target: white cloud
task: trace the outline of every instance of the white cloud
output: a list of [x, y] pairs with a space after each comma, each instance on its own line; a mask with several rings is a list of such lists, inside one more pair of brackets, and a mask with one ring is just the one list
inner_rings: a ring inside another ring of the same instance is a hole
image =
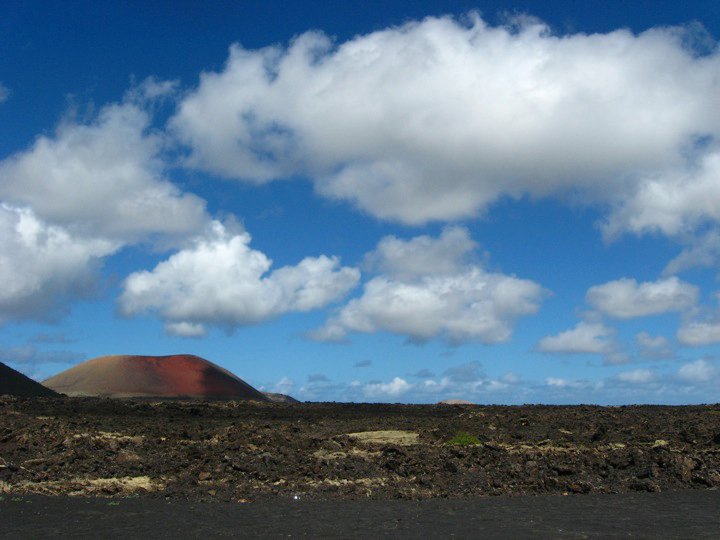
[[555, 377], [548, 377], [545, 382], [549, 386], [563, 387], [567, 385], [568, 381], [564, 379]]
[[645, 369], [637, 369], [632, 371], [622, 372], [617, 375], [617, 379], [622, 382], [630, 383], [635, 384], [644, 384], [653, 381], [655, 377], [652, 371]]
[[194, 338], [205, 337], [207, 334], [207, 329], [202, 324], [194, 323], [184, 322], [167, 322], [165, 325], [165, 330], [167, 334], [182, 337]]
[[711, 381], [720, 375], [720, 370], [706, 360], [700, 359], [693, 362], [687, 363], [680, 367], [678, 371], [678, 377], [683, 380], [692, 383], [706, 383]]
[[[472, 244], [463, 229], [446, 229], [442, 236], [435, 240], [424, 236], [405, 241], [390, 236], [380, 241], [378, 249], [367, 257], [379, 268], [391, 273], [375, 277], [365, 284], [362, 296], [352, 300], [312, 336], [318, 340], [341, 340], [350, 332], [372, 333], [386, 331], [406, 336], [413, 341], [421, 342], [440, 336], [451, 342], [479, 341], [490, 344], [506, 341], [511, 335], [514, 322], [519, 316], [535, 314], [545, 291], [534, 282], [498, 273], [490, 273], [475, 265], [461, 265], [459, 261]], [[448, 253], [455, 253], [455, 258], [446, 258]], [[428, 272], [422, 273], [423, 263]]]
[[[437, 378], [430, 376], [411, 383], [399, 376], [387, 381], [363, 382], [356, 380], [349, 383], [320, 381], [310, 382], [296, 391], [305, 398], [317, 401], [358, 401], [364, 399], [383, 402], [396, 401], [411, 403], [434, 403], [443, 399], [465, 399], [473, 402], [514, 403], [587, 403], [610, 404], [650, 403], [681, 404], [711, 402], [716, 398], [717, 385], [720, 381], [720, 369], [708, 360], [687, 363], [674, 373], [664, 373], [648, 369], [636, 369], [593, 380], [550, 376], [541, 381], [523, 379], [512, 373], [496, 379], [488, 377], [481, 372], [472, 373], [472, 363], [448, 368], [450, 374]], [[460, 371], [468, 375], [458, 378], [451, 375]]]
[[285, 376], [283, 377], [272, 387], [271, 392], [284, 394], [288, 395], [292, 392], [295, 385], [293, 380]]
[[161, 80], [151, 76], [129, 90], [126, 95], [127, 100], [137, 103], [148, 103], [170, 97], [177, 93], [179, 86], [179, 81], [175, 80]]
[[644, 331], [636, 334], [636, 342], [639, 348], [641, 356], [648, 358], [654, 358], [658, 359], [665, 358], [670, 358], [674, 356], [672, 345], [668, 339], [663, 336], [652, 336], [648, 333]]
[[656, 349], [663, 348], [669, 345], [668, 339], [662, 336], [657, 336], [653, 337], [648, 333], [643, 331], [636, 335], [636, 342], [643, 347], [646, 347], [652, 349]]
[[502, 196], [579, 194], [586, 200], [617, 204], [605, 232], [661, 230], [669, 234], [704, 219], [720, 219], [720, 190], [715, 179], [720, 157], [716, 141], [720, 134], [719, 79], [720, 54], [716, 48], [700, 57], [686, 42], [693, 40], [693, 28], [658, 28], [636, 35], [624, 29], [604, 34], [555, 36], [541, 23], [526, 16], [502, 27], [492, 27], [473, 14], [466, 21], [435, 17], [357, 37], [335, 45], [323, 34], [311, 32], [299, 36], [288, 46], [249, 50], [233, 44], [223, 71], [202, 73], [198, 87], [185, 97], [170, 125], [190, 149], [189, 164], [224, 176], [258, 183], [302, 173], [311, 177], [317, 190], [328, 197], [348, 200], [376, 216], [412, 224], [474, 215]]
[[601, 323], [594, 323], [581, 321], [572, 329], [560, 333], [554, 336], [549, 336], [541, 339], [538, 345], [538, 349], [543, 352], [554, 353], [567, 353], [571, 354], [576, 353], [581, 354], [586, 353], [591, 354], [610, 353], [613, 349], [612, 330]]
[[720, 230], [715, 229], [708, 232], [698, 238], [693, 237], [686, 248], [676, 257], [669, 262], [663, 271], [663, 274], [668, 275], [676, 274], [685, 270], [696, 267], [711, 267], [717, 265], [720, 260]]
[[132, 102], [105, 106], [94, 121], [88, 124], [65, 121], [58, 128], [54, 137], [39, 136], [31, 148], [0, 161], [0, 199], [21, 206], [30, 206], [41, 219], [86, 234], [132, 242], [156, 235], [184, 237], [198, 232], [208, 220], [203, 200], [192, 194], [183, 193], [163, 176], [164, 165], [159, 156], [163, 145], [163, 138], [149, 129], [150, 118], [144, 110]]
[[702, 346], [716, 343], [720, 343], [720, 322], [700, 321], [685, 323], [677, 332], [677, 337], [680, 342], [685, 345], [696, 346]]
[[460, 227], [446, 227], [438, 239], [425, 235], [416, 237], [407, 241], [391, 236], [381, 239], [375, 251], [371, 252], [366, 258], [366, 262], [370, 267], [393, 277], [403, 279], [410, 279], [420, 276], [434, 274], [449, 274], [461, 271], [471, 253], [476, 249], [477, 245], [470, 237], [467, 229]]
[[413, 386], [400, 377], [396, 377], [390, 382], [384, 383], [380, 382], [376, 383], [369, 383], [364, 386], [363, 391], [365, 395], [372, 398], [393, 397], [397, 397], [407, 392]]
[[53, 319], [69, 300], [80, 297], [86, 297], [94, 291], [95, 272], [103, 257], [112, 253], [119, 247], [116, 243], [103, 240], [74, 237], [62, 227], [48, 225], [41, 220], [29, 208], [19, 208], [0, 202], [0, 302], [0, 323], [8, 320], [31, 319]]
[[671, 311], [681, 311], [692, 307], [696, 304], [698, 296], [698, 287], [679, 280], [676, 276], [657, 281], [638, 283], [633, 279], [625, 278], [592, 287], [587, 292], [586, 299], [595, 309], [608, 316], [625, 319], [659, 314]]
[[716, 181], [720, 173], [720, 151], [716, 150], [699, 158], [699, 163], [670, 169], [639, 180], [634, 188], [632, 195], [623, 198], [609, 218], [604, 227], [605, 236], [612, 237], [623, 231], [630, 231], [638, 234], [656, 231], [671, 235], [692, 230], [698, 225], [708, 220], [720, 222], [720, 182]]
[[132, 315], [149, 311], [156, 311], [171, 324], [188, 323], [180, 328], [194, 328], [206, 323], [229, 328], [256, 323], [289, 312], [303, 312], [322, 307], [343, 297], [359, 281], [359, 271], [353, 268], [339, 266], [339, 259], [324, 256], [304, 258], [297, 266], [286, 266], [270, 272], [272, 262], [266, 255], [249, 247], [250, 235], [245, 232], [232, 232], [219, 222], [213, 222], [206, 235], [195, 239], [192, 245], [172, 255], [152, 270], [133, 273], [125, 281], [120, 303], [123, 314]]

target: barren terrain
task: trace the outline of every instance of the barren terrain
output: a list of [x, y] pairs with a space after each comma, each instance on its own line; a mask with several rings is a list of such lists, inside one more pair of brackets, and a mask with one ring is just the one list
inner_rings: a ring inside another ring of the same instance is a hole
[[584, 406], [527, 406], [515, 407], [459, 405], [287, 404], [250, 402], [140, 401], [87, 398], [20, 398], [0, 396], [0, 497], [35, 494], [121, 497], [134, 495], [187, 500], [260, 501], [278, 497], [304, 500], [461, 498], [498, 495], [649, 492], [720, 488], [720, 405], [675, 407], [657, 406], [604, 407]]

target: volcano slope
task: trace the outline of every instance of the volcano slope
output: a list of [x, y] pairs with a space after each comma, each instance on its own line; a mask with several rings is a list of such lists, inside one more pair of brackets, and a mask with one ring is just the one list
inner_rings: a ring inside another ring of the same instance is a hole
[[[89, 398], [4, 398], [0, 398], [0, 494], [62, 494], [104, 496], [139, 494], [149, 497], [192, 500], [256, 501], [298, 497], [304, 500], [461, 498], [498, 495], [646, 492], [720, 488], [720, 405], [675, 407], [661, 406], [596, 407], [592, 406], [505, 406], [272, 403], [229, 401], [144, 401]], [[476, 439], [479, 443], [460, 445], [451, 441]]]
[[122, 398], [159, 398], [168, 399], [197, 398], [211, 400], [245, 400], [270, 401], [266, 396], [232, 373], [200, 357], [182, 354], [167, 356], [144, 356], [124, 355], [104, 356], [89, 360], [44, 381], [44, 385], [58, 392], [71, 396], [92, 396]]
[[0, 362], [0, 395], [4, 394], [24, 397], [59, 396], [56, 392], [40, 384], [21, 373]]

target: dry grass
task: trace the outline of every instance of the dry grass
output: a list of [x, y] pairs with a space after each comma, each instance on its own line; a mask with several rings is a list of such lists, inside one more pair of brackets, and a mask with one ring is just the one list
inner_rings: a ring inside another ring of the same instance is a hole
[[360, 442], [372, 444], [384, 444], [409, 445], [414, 445], [419, 443], [419, 434], [415, 432], [396, 430], [384, 430], [380, 431], [371, 431], [352, 433], [347, 434], [347, 436]]

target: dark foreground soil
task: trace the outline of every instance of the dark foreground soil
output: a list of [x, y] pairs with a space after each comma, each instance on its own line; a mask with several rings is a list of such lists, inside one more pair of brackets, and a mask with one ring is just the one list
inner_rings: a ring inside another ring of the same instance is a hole
[[611, 538], [720, 539], [720, 490], [687, 490], [661, 493], [598, 494], [569, 496], [557, 495], [404, 501], [359, 500], [353, 501], [309, 501], [285, 499], [247, 504], [149, 499], [145, 497], [115, 498], [111, 499], [29, 495], [0, 498], [0, 538], [74, 538], [160, 538], [164, 539], [237, 537], [242, 538], [280, 538], [295, 537], [318, 538], [502, 538], [514, 540], [528, 538]]
[[[720, 489], [720, 405], [676, 407], [654, 406], [613, 407], [571, 406], [422, 406], [351, 404], [284, 404], [236, 402], [145, 402], [87, 398], [26, 398], [0, 397], [0, 496], [6, 501], [32, 494], [152, 498], [171, 501], [282, 502], [288, 504], [299, 501], [471, 498], [500, 495], [588, 494]], [[469, 433], [464, 445], [449, 444], [458, 434]]]

